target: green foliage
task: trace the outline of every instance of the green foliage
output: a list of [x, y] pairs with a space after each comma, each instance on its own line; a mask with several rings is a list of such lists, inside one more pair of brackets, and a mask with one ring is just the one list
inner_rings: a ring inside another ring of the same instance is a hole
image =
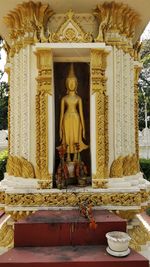
[[5, 82], [0, 82], [0, 130], [4, 129], [5, 131], [8, 127], [7, 128], [8, 123], [7, 115], [8, 111], [8, 84]]
[[146, 211], [147, 215], [149, 215], [150, 217], [150, 208], [147, 208]]
[[6, 166], [8, 154], [8, 152], [9, 151], [5, 150], [1, 152], [0, 153], [0, 179], [1, 181], [4, 177], [4, 173], [6, 172]]
[[138, 81], [139, 89], [139, 128], [141, 131], [144, 127], [145, 129], [145, 106], [147, 110], [148, 127], [150, 127], [150, 40], [144, 40], [141, 51], [141, 62], [143, 63], [143, 67], [140, 73], [139, 78], [139, 83]]
[[[8, 128], [7, 126], [8, 124], [7, 116], [8, 110], [8, 92], [9, 88], [8, 87], [8, 83], [7, 83], [3, 81], [2, 82], [2, 78], [4, 73], [1, 69], [0, 72], [0, 130], [4, 129], [4, 130]], [[3, 42], [0, 36], [0, 59], [1, 57], [1, 49], [3, 45]]]
[[140, 159], [140, 164], [141, 172], [143, 172], [144, 176], [145, 179], [149, 181], [150, 181], [150, 159]]

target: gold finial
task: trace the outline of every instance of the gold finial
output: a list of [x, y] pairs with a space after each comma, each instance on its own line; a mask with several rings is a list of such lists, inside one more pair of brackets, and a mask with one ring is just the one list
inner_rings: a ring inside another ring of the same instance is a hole
[[72, 17], [73, 19], [74, 13], [72, 9], [70, 9], [67, 14], [68, 17], [71, 21]]
[[69, 71], [69, 74], [67, 78], [76, 78], [74, 71], [74, 67], [73, 63], [71, 63]]

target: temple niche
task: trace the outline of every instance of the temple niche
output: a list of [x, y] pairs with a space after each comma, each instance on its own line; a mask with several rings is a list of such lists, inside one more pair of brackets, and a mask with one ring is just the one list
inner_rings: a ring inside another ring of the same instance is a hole
[[[78, 184], [77, 178], [75, 173], [77, 163], [81, 161], [85, 165], [78, 166], [80, 172], [83, 172], [82, 176], [84, 176], [84, 172], [86, 172], [86, 176], [90, 176], [90, 167], [91, 163], [90, 158], [90, 76], [89, 63], [55, 63], [54, 71], [55, 75], [54, 81], [55, 87], [55, 143], [56, 151], [55, 162], [56, 184], [57, 182], [57, 176], [60, 169], [59, 167], [60, 159], [60, 151], [64, 149], [64, 160], [66, 164], [68, 171], [68, 185], [72, 183], [76, 185]], [[87, 180], [87, 185], [91, 182]], [[83, 184], [86, 185], [86, 180]], [[85, 142], [88, 144], [87, 146]]]
[[0, 194], [1, 204], [5, 206], [6, 211], [12, 212], [17, 211], [27, 212], [32, 209], [68, 206], [73, 207], [78, 206], [80, 202], [87, 200], [94, 206], [114, 210], [120, 212], [130, 210], [134, 213], [139, 212], [143, 206], [148, 204], [149, 198], [148, 183], [144, 180], [139, 167], [138, 122], [138, 77], [141, 66], [139, 59], [140, 44], [137, 40], [140, 18], [139, 13], [126, 4], [114, 2], [106, 2], [95, 5], [87, 11], [80, 10], [80, 4], [78, 13], [66, 5], [66, 11], [55, 9], [55, 5], [29, 1], [18, 5], [4, 17], [4, 22], [9, 32], [9, 36], [6, 40], [5, 47], [7, 54], [7, 63], [5, 68], [9, 76], [10, 93], [9, 98], [9, 155], [5, 177], [1, 183]]

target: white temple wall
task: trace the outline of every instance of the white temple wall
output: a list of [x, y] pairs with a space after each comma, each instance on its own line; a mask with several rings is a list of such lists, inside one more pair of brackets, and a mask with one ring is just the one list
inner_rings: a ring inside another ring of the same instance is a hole
[[11, 58], [10, 86], [10, 107], [11, 111], [10, 120], [10, 129], [11, 127], [10, 136], [11, 141], [10, 148], [10, 154], [17, 156], [21, 156], [33, 163], [35, 163], [35, 112], [35, 102], [36, 86], [36, 82], [35, 77], [37, 76], [36, 69], [36, 60], [35, 56], [32, 51], [32, 47], [28, 45], [24, 48], [20, 49], [19, 53], [16, 53], [13, 58]]
[[21, 132], [21, 148], [20, 146], [21, 152], [21, 156], [27, 159], [29, 159], [29, 137], [30, 121], [29, 117], [30, 107], [30, 86], [29, 88], [30, 78], [29, 74], [30, 70], [29, 60], [30, 52], [30, 48], [28, 45], [26, 48], [20, 49], [23, 50], [22, 67], [23, 65], [23, 78], [22, 91], [22, 95], [21, 100], [22, 98], [22, 106], [21, 104], [22, 113], [21, 111], [22, 116], [22, 120], [21, 118], [22, 123]]
[[122, 50], [118, 49], [115, 46], [113, 49], [114, 57], [113, 55], [114, 63], [114, 104], [114, 118], [115, 122], [114, 125], [114, 129], [115, 135], [114, 133], [115, 143], [115, 158], [120, 157], [118, 156], [122, 155]]
[[130, 62], [130, 58], [129, 54], [125, 53], [123, 53], [123, 118], [122, 122], [123, 122], [122, 126], [123, 130], [123, 150], [122, 152], [123, 156], [130, 154], [130, 72], [129, 74], [130, 68], [129, 70]]
[[30, 102], [29, 100], [30, 106], [29, 105], [30, 113], [30, 120], [29, 139], [29, 160], [34, 166], [36, 165], [36, 161], [35, 157], [36, 153], [36, 112], [35, 114], [36, 106], [36, 102], [35, 102], [37, 90], [37, 82], [35, 78], [38, 76], [37, 65], [37, 61], [36, 57], [34, 53], [34, 46], [31, 46], [29, 51], [28, 52], [30, 53], [30, 57], [28, 63], [29, 64], [28, 73], [29, 77], [30, 77], [28, 86], [30, 93]]
[[15, 114], [14, 114], [15, 119], [14, 123], [15, 129], [15, 136], [14, 140], [15, 146], [15, 151], [14, 151], [16, 156], [18, 156], [20, 153], [20, 123], [21, 119], [20, 106], [21, 97], [20, 96], [20, 72], [19, 74], [20, 70], [20, 53], [18, 54], [16, 54], [14, 58], [14, 89], [13, 87], [14, 93], [14, 108]]
[[110, 166], [114, 159], [118, 158], [120, 156], [126, 156], [135, 153], [135, 128], [134, 123], [135, 125], [134, 114], [134, 61], [132, 57], [127, 53], [123, 52], [123, 50], [119, 49], [114, 46], [111, 53], [108, 56], [107, 69], [106, 73], [106, 77], [108, 77], [107, 84], [107, 90], [109, 98], [109, 111], [108, 115], [109, 121], [109, 165]]
[[11, 155], [15, 155], [15, 111], [14, 113], [15, 109], [14, 102], [15, 104], [15, 98], [14, 81], [14, 58], [11, 58], [11, 63], [10, 80], [10, 112], [11, 110], [10, 115], [10, 153]]
[[134, 109], [134, 75], [133, 60], [129, 54], [124, 52], [123, 57], [123, 111], [122, 122], [122, 126], [123, 140], [122, 138], [123, 144], [123, 151], [122, 151], [124, 156], [135, 153], [135, 128]]
[[130, 141], [131, 154], [135, 153], [135, 119], [134, 115], [135, 117], [134, 106], [134, 61], [132, 57], [130, 57], [130, 129], [131, 129], [130, 133], [130, 137], [131, 143]]

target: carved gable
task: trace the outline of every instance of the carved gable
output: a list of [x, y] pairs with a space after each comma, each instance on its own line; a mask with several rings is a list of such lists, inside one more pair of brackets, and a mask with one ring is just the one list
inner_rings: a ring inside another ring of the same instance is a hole
[[49, 41], [52, 42], [92, 42], [92, 36], [90, 33], [86, 33], [78, 23], [75, 18], [74, 13], [71, 9], [66, 15], [66, 19], [61, 25], [57, 31], [56, 33], [52, 33], [50, 36]]

